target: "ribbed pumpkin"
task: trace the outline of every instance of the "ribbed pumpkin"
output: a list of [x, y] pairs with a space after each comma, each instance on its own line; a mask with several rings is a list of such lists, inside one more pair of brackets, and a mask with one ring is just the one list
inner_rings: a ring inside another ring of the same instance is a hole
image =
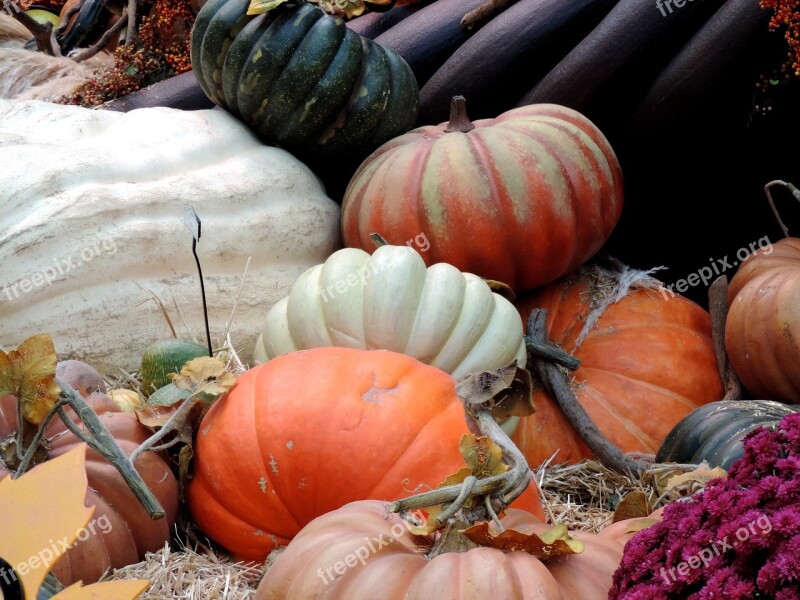
[[[598, 533], [570, 532], [571, 536], [584, 543], [584, 552], [542, 561], [525, 552], [505, 552], [495, 548], [480, 547], [464, 552], [447, 552], [429, 560], [422, 554], [431, 546], [431, 539], [409, 533], [406, 524], [396, 514], [387, 514], [384, 502], [360, 500], [318, 518], [303, 529], [267, 572], [256, 593], [256, 600], [305, 600], [311, 598], [325, 598], [331, 600], [429, 600], [434, 597], [449, 600], [606, 600], [613, 574], [621, 559], [625, 535], [621, 531], [629, 522]], [[523, 510], [509, 509], [502, 520], [504, 527], [527, 534], [536, 533], [540, 535], [552, 527]]]
[[198, 14], [192, 31], [191, 58], [194, 72], [202, 89], [214, 103], [238, 116], [264, 139], [295, 153], [314, 157], [352, 154], [365, 156], [384, 142], [412, 128], [415, 124], [418, 105], [418, 85], [406, 62], [392, 51], [360, 36], [348, 28], [341, 19], [325, 13], [315, 5], [304, 2], [289, 3], [257, 16], [246, 15], [251, 0], [210, 0]]
[[[87, 447], [86, 462], [89, 489], [86, 499], [86, 506], [96, 506], [87, 531], [92, 535], [81, 535], [77, 544], [69, 549], [54, 567], [53, 573], [65, 586], [81, 579], [85, 584], [97, 581], [106, 569], [117, 568], [135, 563], [144, 558], [145, 553], [158, 551], [170, 538], [178, 507], [178, 485], [168, 463], [157, 454], [147, 451], [136, 460], [136, 469], [166, 512], [165, 518], [152, 520], [134, 496], [118, 471], [109, 462]], [[105, 394], [105, 385], [101, 376], [90, 365], [77, 361], [63, 361], [58, 364], [56, 376], [70, 385], [84, 397], [127, 456], [152, 434], [133, 414], [123, 413]], [[46, 459], [57, 457], [84, 443], [69, 431], [61, 420], [56, 417], [46, 430], [47, 448]], [[0, 446], [14, 437], [18, 428], [15, 396], [0, 397]], [[0, 453], [0, 479], [10, 475]], [[53, 509], [58, 510], [58, 490], [53, 490]]]
[[[547, 308], [547, 327], [550, 339], [580, 360], [582, 365], [574, 372], [573, 389], [579, 401], [603, 433], [624, 452], [655, 453], [673, 426], [694, 408], [722, 398], [723, 392], [712, 343], [710, 317], [706, 311], [692, 301], [663, 289], [646, 287], [656, 285], [654, 280], [640, 279], [640, 284], [628, 289], [624, 282], [637, 278], [634, 271], [616, 273], [592, 267], [544, 288], [516, 302], [525, 321], [533, 308]], [[561, 411], [557, 403], [544, 392], [535, 392], [536, 413], [521, 419], [513, 438], [533, 467], [557, 453], [553, 462], [575, 462], [593, 456]]]
[[[455, 394], [455, 381], [447, 374], [401, 353], [330, 347], [289, 353], [244, 372], [230, 392], [214, 404], [201, 423], [195, 445], [195, 473], [186, 493], [191, 514], [203, 531], [241, 559], [263, 561], [275, 546], [287, 544], [310, 520], [350, 502], [365, 499], [394, 500], [435, 486], [465, 465], [458, 448], [461, 436], [468, 432], [462, 403]], [[543, 517], [543, 512], [533, 489], [513, 504]]]
[[747, 390], [755, 396], [793, 403], [800, 403], [800, 310], [800, 238], [787, 237], [777, 242], [767, 250], [756, 251], [742, 263], [729, 285], [729, 310], [726, 322], [726, 348], [733, 368]]
[[693, 463], [698, 464], [706, 460], [712, 467], [718, 466], [728, 470], [732, 463], [743, 455], [744, 449], [742, 442], [745, 436], [758, 427], [774, 427], [787, 415], [800, 409], [800, 407], [767, 400], [714, 401], [694, 410], [681, 420], [668, 435], [655, 457], [657, 462]]
[[427, 268], [418, 251], [405, 246], [382, 246], [371, 255], [359, 249], [347, 248], [335, 252], [322, 264], [311, 268], [298, 278], [289, 295], [270, 309], [262, 332], [257, 341], [253, 357], [264, 362], [281, 354], [321, 346], [339, 346], [366, 349], [384, 349], [407, 354], [449, 373], [458, 380], [470, 373], [500, 368], [515, 360], [519, 366], [525, 366], [526, 354], [519, 315], [510, 302], [492, 291], [483, 279], [442, 263]]
[[374, 247], [369, 235], [378, 231], [391, 243], [400, 244], [424, 232], [432, 247], [423, 255], [428, 265], [445, 261], [463, 271], [507, 283], [518, 292], [540, 286], [576, 269], [602, 247], [620, 218], [623, 202], [622, 172], [617, 157], [604, 135], [587, 119], [572, 109], [550, 104], [533, 105], [512, 110], [496, 118], [469, 122], [462, 99], [454, 101], [450, 123], [417, 128], [381, 146], [362, 163], [350, 182], [343, 201], [342, 224], [345, 245], [370, 250]]

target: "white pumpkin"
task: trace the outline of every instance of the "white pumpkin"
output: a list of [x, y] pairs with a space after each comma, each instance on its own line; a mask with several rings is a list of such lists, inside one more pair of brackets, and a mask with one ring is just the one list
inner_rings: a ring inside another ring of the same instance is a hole
[[37, 102], [0, 102], [0, 346], [9, 349], [35, 333], [49, 332], [61, 357], [80, 358], [107, 372], [137, 368], [143, 351], [151, 343], [172, 334], [150, 292], [156, 295], [169, 311], [179, 337], [193, 337], [205, 344], [200, 284], [189, 232], [184, 225], [184, 207], [193, 206], [203, 223], [197, 247], [204, 275], [213, 346], [220, 347], [238, 293], [248, 257], [252, 258], [230, 330], [231, 341], [248, 362], [265, 309], [287, 294], [296, 278], [340, 247], [339, 208], [327, 195], [316, 175], [286, 151], [264, 145], [240, 122], [220, 109], [189, 112], [165, 108], [149, 108], [122, 113]]
[[419, 253], [410, 247], [385, 245], [379, 248], [371, 255], [360, 249], [346, 248], [333, 253], [325, 262], [306, 271], [295, 282], [289, 295], [271, 307], [254, 352], [256, 360], [262, 362], [289, 352], [323, 346], [340, 346], [363, 349], [384, 349], [404, 353], [449, 373], [457, 379], [476, 371], [493, 369], [516, 361], [519, 366], [525, 366], [526, 354], [521, 316], [510, 302], [492, 291], [483, 279], [475, 275], [461, 272], [450, 264], [440, 263], [427, 268]]

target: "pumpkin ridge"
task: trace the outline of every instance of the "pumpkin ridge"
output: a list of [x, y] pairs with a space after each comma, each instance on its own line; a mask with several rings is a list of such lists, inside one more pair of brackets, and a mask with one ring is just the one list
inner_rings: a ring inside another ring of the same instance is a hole
[[667, 388], [654, 384], [648, 382], [614, 370], [605, 368], [601, 369], [590, 367], [582, 367], [578, 370], [583, 371], [594, 371], [599, 373], [608, 374], [616, 378], [620, 378], [625, 379], [643, 387], [656, 391], [661, 394], [668, 396], [677, 400], [691, 410], [697, 406], [686, 398]]
[[650, 438], [641, 427], [634, 423], [623, 414], [620, 407], [615, 406], [613, 402], [606, 398], [606, 394], [593, 387], [589, 387], [577, 396], [582, 405], [584, 396], [591, 396], [587, 400], [611, 417], [609, 418], [595, 419], [602, 422], [608, 421], [620, 424], [626, 432], [636, 439], [641, 447], [647, 447]]

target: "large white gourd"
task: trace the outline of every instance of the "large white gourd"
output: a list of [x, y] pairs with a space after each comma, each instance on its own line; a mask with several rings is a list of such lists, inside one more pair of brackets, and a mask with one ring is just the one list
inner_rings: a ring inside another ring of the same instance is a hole
[[296, 278], [340, 247], [339, 208], [326, 194], [319, 180], [307, 167], [285, 151], [264, 145], [240, 122], [221, 110], [187, 111], [154, 107], [123, 113], [44, 103], [0, 101], [0, 347], [8, 349], [40, 331], [52, 334], [60, 357], [79, 357], [106, 371], [137, 368], [146, 345], [172, 334], [150, 291], [163, 301], [181, 338], [194, 336], [205, 343], [200, 285], [189, 232], [183, 224], [184, 207], [193, 206], [203, 223], [197, 249], [203, 269], [213, 345], [220, 346], [240, 287], [248, 256], [252, 258], [230, 330], [231, 341], [247, 362], [266, 309], [287, 294]]
[[492, 292], [486, 282], [476, 275], [465, 273], [446, 263], [439, 263], [427, 268], [419, 253], [410, 247], [384, 245], [371, 255], [360, 249], [346, 248], [333, 253], [325, 262], [308, 270], [297, 279], [289, 295], [274, 305], [268, 314], [254, 352], [255, 360], [263, 362], [292, 351], [323, 346], [341, 346], [364, 349], [385, 349], [407, 354], [449, 373], [457, 380], [470, 373], [498, 368], [515, 360], [520, 367], [525, 365], [526, 355], [521, 318], [514, 306], [506, 299]]

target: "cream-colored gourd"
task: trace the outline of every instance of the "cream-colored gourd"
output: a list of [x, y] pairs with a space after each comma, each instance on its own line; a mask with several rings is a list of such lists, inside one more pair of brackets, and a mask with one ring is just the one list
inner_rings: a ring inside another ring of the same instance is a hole
[[447, 372], [457, 379], [477, 370], [488, 370], [508, 364], [513, 360], [523, 367], [526, 359], [521, 319], [513, 305], [504, 298], [494, 293], [480, 277], [460, 271], [449, 264], [439, 263], [427, 268], [419, 253], [410, 247], [385, 245], [379, 248], [371, 255], [360, 249], [346, 248], [333, 253], [324, 263], [311, 268], [297, 279], [289, 295], [275, 304], [269, 312], [254, 352], [255, 359], [262, 362], [292, 351], [323, 346], [340, 346], [364, 349], [384, 349], [404, 353]]
[[248, 257], [252, 258], [230, 330], [231, 341], [248, 362], [265, 309], [287, 294], [296, 277], [340, 248], [339, 207], [327, 195], [316, 175], [286, 151], [263, 145], [242, 123], [221, 110], [186, 111], [154, 107], [123, 113], [44, 103], [0, 101], [0, 347], [11, 348], [34, 333], [50, 332], [61, 357], [78, 357], [106, 371], [137, 368], [146, 346], [172, 334], [150, 292], [159, 297], [169, 311], [179, 337], [194, 337], [205, 344], [200, 285], [189, 233], [183, 223], [185, 207], [193, 206], [203, 223], [197, 249], [203, 269], [213, 345], [220, 346], [239, 290]]

